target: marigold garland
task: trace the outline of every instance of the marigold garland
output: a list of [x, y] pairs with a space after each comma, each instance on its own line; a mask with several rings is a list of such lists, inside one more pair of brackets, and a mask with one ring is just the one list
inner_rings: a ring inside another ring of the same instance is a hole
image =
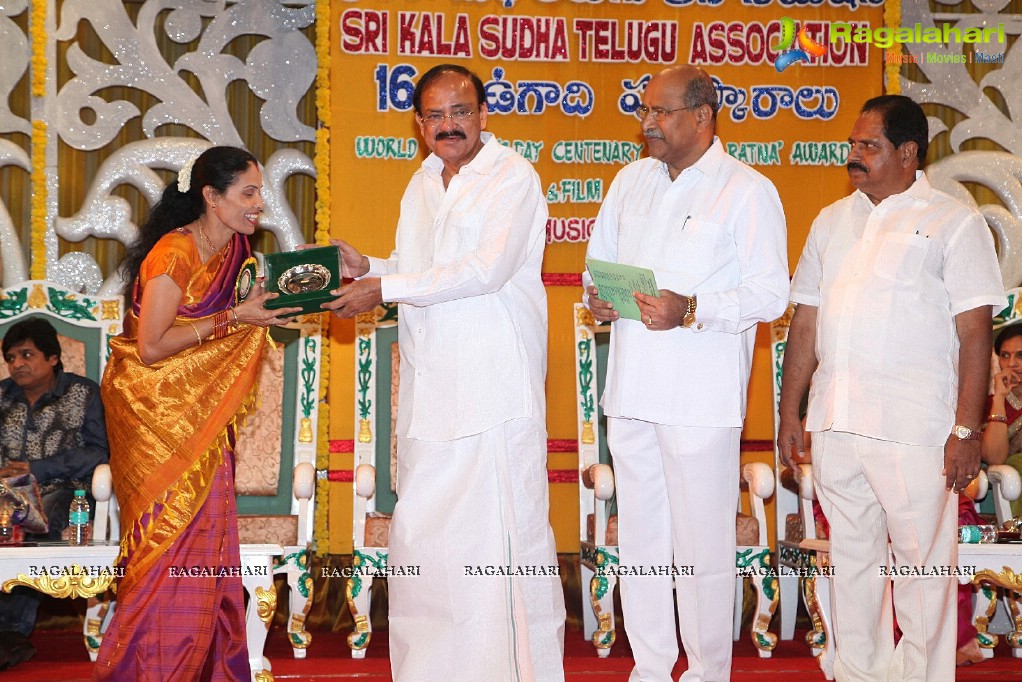
[[33, 120], [32, 125], [31, 152], [32, 168], [30, 179], [32, 190], [30, 223], [31, 229], [31, 279], [46, 279], [47, 258], [45, 240], [47, 228], [47, 188], [46, 167], [47, 125], [45, 121]]
[[[901, 93], [900, 80], [901, 65], [900, 60], [890, 60], [884, 59], [885, 65], [885, 88], [886, 94], [896, 95]], [[901, 0], [886, 0], [884, 4], [884, 22], [885, 28], [893, 30], [900, 27], [902, 15], [901, 8]], [[899, 42], [887, 50], [900, 56], [903, 48]]]
[[[46, 167], [47, 125], [45, 121], [34, 120], [32, 124], [31, 147], [32, 169], [30, 179], [32, 190], [30, 224], [31, 261], [30, 276], [34, 279], [45, 279], [47, 259], [45, 240], [47, 228], [47, 188]], [[47, 3], [40, 1], [31, 3], [30, 28], [30, 38], [32, 50], [30, 61], [31, 67], [31, 96], [39, 98], [46, 96], [47, 76], [47, 59], [46, 55], [47, 37], [46, 27], [47, 15]]]
[[31, 65], [31, 94], [35, 97], [44, 97], [46, 93], [47, 77], [46, 36], [47, 2], [40, 0], [31, 3], [32, 8], [30, 26], [30, 37], [32, 46]]
[[[330, 42], [331, 4], [329, 0], [318, 0], [315, 5], [316, 17], [316, 32], [315, 45], [317, 57], [317, 74], [315, 100], [319, 125], [316, 132], [314, 164], [316, 170], [315, 233], [315, 244], [329, 244], [331, 219], [330, 206], [330, 180], [329, 176], [330, 146], [329, 130], [331, 117], [330, 72]], [[330, 415], [328, 395], [330, 358], [330, 315], [324, 312], [321, 316], [321, 345], [318, 430], [316, 465], [317, 471], [326, 471], [329, 467], [329, 431]], [[324, 478], [317, 478], [314, 529], [315, 553], [321, 556], [329, 551], [329, 482]]]

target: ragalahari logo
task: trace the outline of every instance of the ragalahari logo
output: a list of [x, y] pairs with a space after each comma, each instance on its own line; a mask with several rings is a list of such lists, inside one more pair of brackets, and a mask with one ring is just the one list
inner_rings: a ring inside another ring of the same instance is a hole
[[[775, 60], [775, 67], [778, 72], [782, 72], [796, 62], [803, 61], [807, 63], [811, 61], [810, 56], [819, 57], [825, 54], [827, 48], [809, 36], [807, 32], [807, 27], [804, 23], [796, 34], [796, 22], [788, 17], [781, 17], [781, 35], [778, 43], [770, 47], [776, 52], [781, 52]], [[797, 40], [798, 47], [792, 50]]]

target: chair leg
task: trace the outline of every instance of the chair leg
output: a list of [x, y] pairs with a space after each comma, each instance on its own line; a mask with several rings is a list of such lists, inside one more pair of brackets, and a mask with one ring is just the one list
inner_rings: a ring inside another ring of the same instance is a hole
[[307, 647], [311, 644], [312, 636], [305, 628], [306, 620], [313, 596], [313, 581], [308, 570], [308, 550], [300, 550], [287, 555], [285, 559], [289, 588], [289, 604], [288, 637], [292, 647], [295, 659], [306, 659]]
[[590, 595], [590, 590], [591, 582], [595, 574], [594, 570], [587, 564], [584, 557], [580, 563], [580, 580], [582, 604], [583, 626], [583, 635], [585, 639], [589, 640], [597, 628], [597, 621], [593, 608]]
[[95, 662], [98, 656], [98, 652], [103, 640], [105, 618], [112, 607], [112, 595], [105, 593], [102, 601], [94, 597], [88, 598], [83, 630], [83, 635], [86, 648], [91, 661]]
[[750, 635], [760, 657], [769, 658], [777, 642], [777, 636], [767, 630], [778, 603], [777, 587], [778, 583], [771, 564], [772, 554], [769, 548], [760, 546], [750, 547], [738, 546], [736, 554], [736, 568], [740, 577], [736, 589], [734, 639], [738, 638], [741, 612], [742, 578], [749, 577], [757, 596], [757, 606]]
[[608, 657], [616, 638], [613, 604], [613, 593], [617, 580], [615, 575], [594, 575], [590, 582], [590, 597], [593, 610], [597, 620], [597, 629], [593, 634], [591, 640], [596, 648], [598, 656], [602, 658]]
[[346, 639], [351, 650], [352, 658], [360, 659], [365, 657], [367, 647], [371, 639], [372, 629], [370, 618], [370, 592], [372, 577], [356, 574], [349, 578], [346, 587], [346, 600], [354, 621], [355, 629]]
[[988, 632], [989, 623], [996, 610], [998, 593], [997, 588], [987, 583], [983, 583], [975, 587], [973, 598], [973, 617], [972, 621], [977, 632], [975, 637], [984, 658], [993, 658], [993, 648], [998, 644], [999, 639], [997, 635]]
[[608, 657], [616, 638], [613, 595], [617, 580], [616, 571], [604, 572], [601, 568], [619, 564], [618, 551], [617, 546], [595, 546], [593, 550], [592, 562], [596, 569], [589, 582], [589, 598], [596, 621], [596, 630], [592, 633], [591, 640], [600, 658]]
[[819, 665], [827, 680], [834, 680], [834, 664], [835, 652], [830, 619], [830, 589], [829, 578], [810, 576], [802, 579], [803, 597], [813, 625], [813, 630], [806, 634], [806, 641], [812, 651], [818, 658]]
[[742, 620], [744, 601], [744, 577], [737, 576], [735, 582], [733, 617], [732, 640], [737, 641], [740, 637], [740, 632]]
[[1009, 613], [1013, 624], [1013, 630], [1006, 635], [1006, 639], [1011, 649], [1013, 658], [1022, 658], [1022, 610], [1020, 610], [1019, 601], [1022, 594], [1005, 588], [1005, 598], [1008, 604]]
[[243, 555], [242, 560], [245, 567], [243, 582], [244, 588], [249, 594], [249, 601], [245, 614], [246, 635], [249, 652], [249, 663], [252, 675], [252, 682], [260, 682], [272, 678], [270, 662], [263, 655], [264, 647], [270, 625], [275, 614], [277, 605], [276, 592], [272, 579], [272, 562], [270, 556], [255, 556], [247, 557]]
[[799, 587], [798, 576], [790, 573], [790, 568], [781, 564], [779, 579], [780, 640], [792, 640], [794, 636], [798, 599], [798, 591]]

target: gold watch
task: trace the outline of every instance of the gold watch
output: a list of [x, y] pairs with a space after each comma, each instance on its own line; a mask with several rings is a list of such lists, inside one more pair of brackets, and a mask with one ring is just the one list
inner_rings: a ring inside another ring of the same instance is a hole
[[953, 426], [951, 434], [959, 440], [980, 440], [982, 437], [982, 432], [978, 429], [971, 429], [963, 425], [957, 424]]
[[691, 327], [695, 322], [695, 314], [697, 302], [695, 294], [694, 294], [687, 297], [688, 304], [685, 312], [682, 318], [682, 327], [687, 328]]

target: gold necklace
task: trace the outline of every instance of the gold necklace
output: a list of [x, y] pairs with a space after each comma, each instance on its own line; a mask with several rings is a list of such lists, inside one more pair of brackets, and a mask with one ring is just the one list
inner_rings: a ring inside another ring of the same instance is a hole
[[213, 255], [218, 255], [220, 263], [221, 265], [224, 261], [224, 257], [221, 251], [214, 248], [203, 230], [201, 219], [197, 219], [196, 222], [198, 229], [200, 239], [205, 245], [210, 252], [212, 258]]

